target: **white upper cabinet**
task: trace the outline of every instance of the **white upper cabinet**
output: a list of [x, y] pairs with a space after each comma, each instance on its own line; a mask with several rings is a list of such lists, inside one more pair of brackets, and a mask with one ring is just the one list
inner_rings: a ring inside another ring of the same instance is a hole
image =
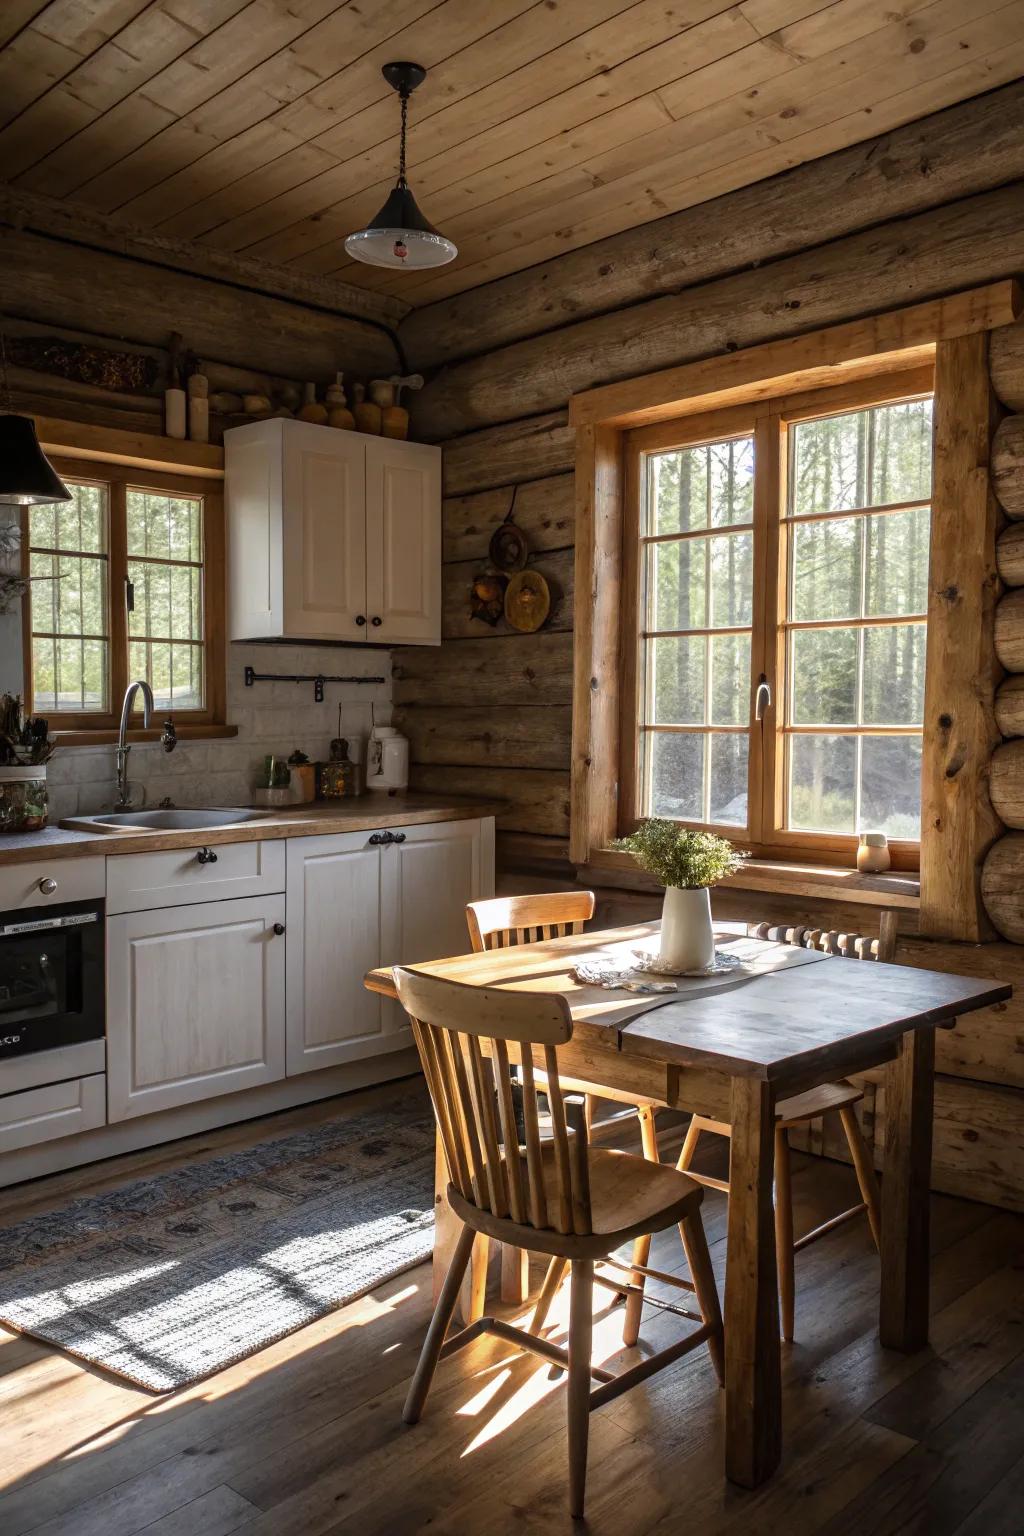
[[225, 492], [228, 524], [229, 632], [230, 639], [282, 638], [291, 640], [439, 644], [441, 627], [441, 450], [427, 445], [395, 441], [287, 419], [273, 419], [225, 432]]
[[395, 644], [440, 643], [441, 581], [441, 477], [440, 450], [427, 445], [366, 437], [366, 498], [367, 578], [366, 601], [372, 639]]

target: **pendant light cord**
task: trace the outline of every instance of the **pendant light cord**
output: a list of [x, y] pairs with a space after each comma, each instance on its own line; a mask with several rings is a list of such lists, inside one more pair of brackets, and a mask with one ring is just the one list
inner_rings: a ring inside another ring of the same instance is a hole
[[406, 179], [406, 147], [409, 92], [403, 89], [400, 93], [401, 109], [400, 147], [398, 185], [404, 188], [407, 184]]

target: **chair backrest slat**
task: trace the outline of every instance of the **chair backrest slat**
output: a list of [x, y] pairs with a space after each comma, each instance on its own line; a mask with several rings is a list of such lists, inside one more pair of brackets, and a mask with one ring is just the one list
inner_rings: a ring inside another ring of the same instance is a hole
[[524, 1196], [521, 1160], [519, 1149], [520, 1140], [512, 1090], [510, 1062], [507, 1044], [500, 1038], [493, 1042], [494, 1073], [501, 1127], [501, 1140], [504, 1146], [508, 1183], [509, 1205], [513, 1220], [524, 1225], [529, 1219]]
[[880, 930], [878, 938], [814, 927], [772, 925], [765, 922], [747, 924], [747, 936], [819, 950], [831, 955], [867, 960], [879, 960], [892, 963], [895, 959], [897, 935], [897, 913], [886, 909], [880, 915]]
[[[398, 995], [410, 1017], [434, 1107], [451, 1183], [467, 1201], [494, 1216], [566, 1234], [591, 1232], [587, 1130], [581, 1104], [565, 1100], [560, 1083], [557, 1048], [572, 1036], [570, 1007], [560, 994], [468, 986], [417, 971], [395, 968]], [[514, 1065], [521, 1073], [525, 1162], [522, 1156], [511, 1075]], [[538, 1095], [542, 1092], [547, 1099], [551, 1139], [542, 1140]], [[536, 1074], [534, 1052], [543, 1068], [543, 1078]]]
[[473, 1109], [483, 1156], [490, 1210], [497, 1215], [506, 1217], [509, 1213], [507, 1185], [499, 1147], [500, 1137], [496, 1115], [496, 1102], [490, 1079], [489, 1071], [483, 1057], [479, 1037], [469, 1035], [466, 1040], [470, 1069], [470, 1084]]
[[480, 952], [489, 949], [510, 947], [514, 944], [531, 943], [582, 932], [584, 923], [593, 917], [595, 899], [592, 891], [568, 891], [499, 898], [467, 904], [467, 919], [473, 951]]
[[530, 1221], [535, 1228], [543, 1229], [549, 1226], [545, 1184], [543, 1176], [543, 1163], [536, 1088], [532, 1052], [529, 1046], [522, 1046], [521, 1051], [521, 1064], [530, 1213]]

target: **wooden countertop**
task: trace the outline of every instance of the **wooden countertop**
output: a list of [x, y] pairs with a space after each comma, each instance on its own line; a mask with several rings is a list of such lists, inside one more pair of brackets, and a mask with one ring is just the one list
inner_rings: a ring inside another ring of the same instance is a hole
[[0, 868], [26, 862], [88, 856], [101, 856], [349, 832], [477, 818], [496, 814], [502, 804], [483, 798], [457, 796], [447, 797], [418, 793], [389, 794], [368, 792], [356, 798], [276, 809], [255, 821], [227, 827], [183, 830], [96, 832], [65, 825], [50, 826], [38, 832], [0, 835]]

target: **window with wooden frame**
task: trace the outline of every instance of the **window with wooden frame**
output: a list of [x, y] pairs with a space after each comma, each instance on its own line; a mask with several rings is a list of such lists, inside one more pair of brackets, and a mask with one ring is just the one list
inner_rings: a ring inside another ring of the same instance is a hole
[[24, 508], [22, 549], [29, 591], [23, 606], [26, 705], [49, 719], [53, 730], [99, 732], [117, 727], [123, 693], [131, 680], [149, 681], [157, 709], [173, 715], [182, 727], [212, 728], [224, 723], [224, 556], [222, 499], [209, 481], [98, 462], [55, 460], [55, 467], [73, 494], [70, 502]]
[[623, 831], [645, 816], [663, 816], [721, 832], [763, 857], [849, 861], [859, 831], [886, 832], [898, 867], [916, 866], [919, 832], [932, 451], [930, 367], [637, 428], [625, 434], [625, 465], [619, 822]]

